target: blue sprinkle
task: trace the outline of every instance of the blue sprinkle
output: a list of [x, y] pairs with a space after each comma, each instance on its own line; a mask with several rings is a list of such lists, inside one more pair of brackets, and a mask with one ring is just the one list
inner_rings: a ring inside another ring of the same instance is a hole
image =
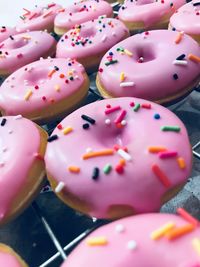
[[109, 52], [109, 55], [112, 56], [113, 56], [113, 52]]
[[154, 113], [154, 118], [158, 120], [159, 118], [160, 120], [160, 116], [157, 112], [155, 115]]

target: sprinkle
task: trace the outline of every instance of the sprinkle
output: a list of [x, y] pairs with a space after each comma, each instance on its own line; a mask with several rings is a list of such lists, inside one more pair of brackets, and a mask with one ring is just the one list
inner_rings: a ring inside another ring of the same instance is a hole
[[127, 248], [130, 250], [135, 250], [137, 248], [137, 244], [136, 241], [132, 240], [130, 240], [127, 245]]
[[123, 120], [127, 113], [126, 110], [122, 110], [120, 114], [119, 113], [119, 117], [118, 115], [114, 122], [116, 124], [121, 123], [122, 119]]
[[103, 171], [105, 174], [109, 174], [111, 172], [112, 168], [113, 167], [109, 164], [106, 164], [103, 169]]
[[50, 136], [47, 140], [49, 142], [50, 142], [54, 141], [58, 139], [58, 135], [54, 135]]
[[186, 65], [189, 63], [185, 60], [174, 60], [173, 63], [175, 65]]
[[69, 166], [68, 169], [70, 172], [75, 173], [79, 173], [80, 172], [80, 168], [76, 166]]
[[169, 179], [166, 175], [160, 168], [158, 165], [154, 164], [152, 166], [152, 170], [153, 172], [163, 185], [168, 188], [169, 187], [171, 186], [171, 183]]
[[177, 74], [175, 74], [177, 73], [173, 74], [173, 78], [174, 80], [178, 80], [178, 78], [179, 78]]
[[151, 104], [149, 103], [143, 103], [141, 106], [142, 108], [151, 109]]
[[180, 61], [178, 60], [183, 60], [185, 58], [185, 54], [182, 54], [175, 59], [177, 60]]
[[24, 97], [24, 100], [28, 101], [32, 95], [33, 93], [31, 89], [29, 90], [28, 90]]
[[59, 182], [55, 189], [56, 194], [57, 193], [60, 193], [63, 189], [65, 186], [64, 182]]
[[3, 118], [1, 122], [1, 126], [4, 126], [5, 125], [7, 120], [5, 119], [7, 118]]
[[29, 20], [33, 19], [37, 14], [38, 13], [33, 13], [29, 18]]
[[121, 84], [120, 82], [120, 87], [128, 87], [133, 86], [136, 84], [133, 82], [122, 82]]
[[122, 149], [118, 149], [117, 152], [121, 157], [127, 161], [131, 161], [132, 159], [131, 155], [126, 152]]
[[123, 82], [125, 80], [125, 76], [124, 72], [121, 72], [120, 75], [120, 82]]
[[35, 158], [39, 160], [44, 160], [44, 156], [39, 154], [40, 153], [35, 153]]
[[121, 164], [117, 164], [115, 168], [115, 171], [120, 174], [122, 174], [124, 172], [124, 168]]
[[184, 209], [182, 208], [178, 208], [177, 211], [177, 213], [190, 223], [194, 225], [195, 226], [197, 226], [199, 223], [199, 221], [191, 215]]
[[152, 240], [156, 240], [159, 239], [165, 235], [166, 235], [167, 232], [171, 230], [175, 227], [175, 224], [173, 222], [169, 222], [165, 224], [156, 230], [151, 233], [150, 237]]
[[89, 129], [90, 125], [87, 123], [86, 123], [82, 125], [83, 129], [86, 129], [84, 130]]
[[154, 113], [154, 117], [156, 120], [160, 119], [160, 114], [156, 113], [155, 115]]
[[30, 40], [32, 37], [27, 35], [23, 35], [22, 38], [26, 40]]
[[22, 117], [22, 115], [16, 115], [15, 118], [15, 120], [21, 119]]
[[195, 226], [194, 228], [194, 225], [190, 224], [185, 225], [180, 227], [176, 227], [178, 228], [173, 229], [170, 231], [165, 235], [169, 240], [173, 240], [186, 234], [194, 230]]
[[138, 103], [134, 105], [136, 106], [133, 107], [133, 111], [137, 112], [140, 108], [140, 104]]
[[195, 237], [192, 241], [192, 243], [193, 247], [199, 256], [200, 256], [200, 239], [196, 238]]
[[95, 167], [93, 170], [92, 177], [93, 180], [97, 180], [99, 176], [99, 172], [100, 172], [99, 168]]
[[105, 122], [106, 125], [110, 125], [111, 124], [111, 120], [110, 119], [106, 119]]
[[200, 5], [200, 2], [195, 2], [197, 3], [193, 3], [193, 6], [197, 6]]
[[163, 131], [167, 131], [180, 132], [180, 130], [181, 130], [179, 126], [162, 126], [161, 129]]
[[132, 55], [133, 57], [133, 53], [126, 49], [124, 51], [125, 54], [131, 57]]
[[55, 87], [54, 87], [57, 92], [61, 91], [60, 90], [60, 85], [55, 85]]
[[110, 61], [105, 63], [106, 66], [112, 65], [113, 64], [118, 63], [118, 60], [112, 60]]
[[124, 126], [128, 123], [127, 122], [126, 120], [122, 120], [121, 123], [122, 126]]
[[87, 147], [89, 148], [86, 148], [86, 153], [89, 153], [93, 151], [91, 147]]
[[92, 124], [92, 125], [95, 124], [96, 121], [92, 118], [86, 115], [82, 115], [81, 118], [86, 121]]
[[110, 108], [106, 110], [105, 111], [106, 116], [107, 115], [113, 112], [120, 110], [122, 108], [120, 106], [117, 106]]
[[13, 36], [11, 35], [8, 37], [12, 40], [14, 40]]
[[44, 13], [42, 17], [45, 18], [52, 14], [53, 11], [51, 10], [49, 11], [45, 13]]
[[108, 156], [113, 155], [114, 152], [113, 149], [107, 149], [103, 150], [94, 152], [87, 153], [82, 156], [83, 159], [85, 160], [96, 157], [103, 156]]
[[175, 38], [175, 43], [178, 44], [181, 42], [183, 36], [183, 32], [179, 32], [177, 35], [176, 40]]
[[177, 152], [175, 151], [167, 151], [163, 152], [160, 152], [159, 155], [160, 158], [163, 159], [174, 157], [178, 156], [177, 155]]
[[117, 224], [119, 225], [116, 225], [115, 230], [117, 233], [123, 233], [125, 231], [125, 227], [121, 224]]
[[188, 59], [195, 62], [200, 63], [200, 57], [197, 56], [192, 54], [189, 54], [188, 57]]
[[56, 71], [56, 69], [51, 70], [48, 74], [48, 77], [51, 78]]
[[178, 157], [177, 160], [178, 164], [180, 168], [181, 169], [185, 169], [186, 166], [184, 158], [180, 157]]
[[62, 131], [64, 135], [66, 135], [73, 131], [73, 128], [71, 127], [67, 127], [62, 130]]
[[106, 237], [105, 237], [101, 236], [103, 237], [98, 237], [88, 238], [86, 241], [87, 245], [92, 246], [103, 246], [108, 244], [108, 239], [107, 241]]
[[156, 147], [149, 147], [148, 150], [150, 153], [157, 153], [162, 152], [168, 150], [164, 147], [158, 147], [154, 146]]

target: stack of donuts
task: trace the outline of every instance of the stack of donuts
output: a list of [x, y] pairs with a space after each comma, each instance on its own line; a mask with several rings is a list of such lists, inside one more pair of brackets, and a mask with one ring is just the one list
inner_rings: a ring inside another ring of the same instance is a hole
[[[158, 213], [162, 205], [172, 198], [182, 189], [190, 175], [192, 167], [192, 151], [186, 127], [177, 116], [164, 106], [178, 101], [189, 94], [200, 83], [200, 2], [196, 0], [187, 3], [183, 0], [127, 0], [123, 1], [79, 0], [67, 7], [63, 7], [55, 2], [44, 6], [37, 6], [31, 10], [23, 7], [23, 12], [14, 28], [8, 25], [0, 27], [0, 75], [3, 80], [0, 89], [0, 157], [1, 180], [0, 193], [0, 226], [5, 225], [21, 214], [39, 193], [47, 178], [54, 192], [65, 204], [87, 216], [114, 221], [94, 232], [73, 251], [62, 267], [83, 267], [92, 266], [127, 267], [131, 266], [140, 267], [153, 266], [196, 267], [200, 266], [200, 232], [198, 220], [181, 207], [177, 211], [177, 215]], [[0, 266], [17, 267], [27, 267], [26, 263], [10, 248], [0, 243]], [[91, 74], [96, 76], [96, 86], [103, 100], [85, 105], [90, 85]], [[50, 136], [46, 131], [50, 124], [56, 126]]]

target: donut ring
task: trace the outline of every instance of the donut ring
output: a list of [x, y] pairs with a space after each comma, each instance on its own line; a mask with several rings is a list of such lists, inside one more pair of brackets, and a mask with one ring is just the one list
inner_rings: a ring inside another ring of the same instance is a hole
[[4, 244], [0, 243], [0, 266], [13, 267], [28, 267], [28, 266], [20, 256], [12, 249], [8, 246]]
[[[101, 227], [94, 231], [73, 250], [61, 267], [72, 267], [76, 266], [85, 267], [91, 266], [100, 267], [104, 266], [115, 267], [132, 267], [134, 262], [134, 267], [146, 267], [144, 266], [165, 267], [173, 266], [180, 267], [188, 267], [199, 266], [200, 262], [198, 249], [200, 240], [199, 241], [200, 232], [199, 228], [187, 221], [187, 220], [176, 215], [168, 214], [146, 214], [126, 218], [116, 221]], [[197, 223], [196, 219], [193, 220]]]
[[74, 4], [70, 6], [63, 12], [57, 15], [55, 19], [54, 26], [54, 30], [56, 34], [61, 35], [62, 35], [74, 27], [74, 26], [79, 25], [85, 22], [90, 21], [99, 17], [102, 16], [112, 17], [113, 16], [113, 12], [112, 8], [110, 4], [104, 1], [100, 0], [83, 0], [78, 2], [74, 2]]
[[[191, 148], [185, 127], [177, 117], [167, 109], [151, 102], [135, 98], [116, 98], [92, 103], [77, 110], [64, 119], [53, 132], [48, 143], [45, 158], [48, 178], [54, 191], [68, 205], [84, 213], [97, 218], [115, 218], [134, 214], [158, 211], [163, 203], [173, 196], [183, 185], [190, 174], [192, 162]], [[71, 130], [67, 135], [63, 134], [67, 129]], [[80, 136], [85, 141], [80, 143]], [[79, 142], [79, 149], [75, 148]]]
[[0, 43], [2, 42], [11, 36], [17, 34], [16, 29], [11, 27], [1, 26], [0, 29]]
[[139, 97], [160, 103], [168, 103], [177, 100], [190, 92], [199, 81], [200, 77], [200, 47], [192, 38], [182, 33], [166, 30], [156, 30], [135, 35], [119, 43], [109, 50], [103, 58], [100, 64], [99, 71], [97, 77], [97, 86], [102, 96], [106, 98], [115, 97], [130, 96]]
[[76, 26], [76, 28], [69, 31], [62, 37], [58, 43], [57, 48], [56, 57], [61, 58], [66, 58], [70, 57], [75, 59], [84, 65], [84, 66], [88, 72], [92, 72], [97, 69], [100, 62], [106, 51], [112, 47], [115, 44], [121, 41], [129, 36], [129, 32], [127, 28], [119, 20], [108, 18], [98, 18], [100, 19], [87, 22]]
[[35, 31], [37, 32], [32, 32], [19, 34], [12, 36], [4, 41], [5, 42], [0, 43], [0, 75], [7, 76], [21, 67], [27, 64], [39, 59], [41, 57], [47, 57], [53, 55], [55, 52], [56, 41], [54, 39], [49, 33], [43, 32]]

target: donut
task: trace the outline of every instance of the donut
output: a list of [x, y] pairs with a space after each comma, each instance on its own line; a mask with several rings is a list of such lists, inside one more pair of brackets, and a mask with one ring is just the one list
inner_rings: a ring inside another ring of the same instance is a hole
[[132, 214], [144, 213], [158, 211], [162, 204], [174, 195], [183, 185], [190, 174], [192, 154], [186, 130], [181, 121], [168, 109], [148, 101], [140, 99], [127, 97], [99, 101], [83, 107], [67, 116], [57, 127], [53, 132], [49, 140], [45, 156], [45, 161], [48, 178], [54, 191], [60, 199], [73, 208], [84, 213], [97, 218], [112, 219]]
[[28, 267], [28, 266], [20, 256], [12, 249], [8, 246], [4, 244], [0, 243], [0, 266], [5, 267]]
[[175, 30], [182, 32], [182, 31], [189, 35], [193, 38], [200, 44], [200, 2], [194, 1], [193, 1], [184, 5], [180, 8], [177, 11], [170, 19], [169, 28]]
[[0, 163], [1, 175], [0, 198], [0, 225], [3, 225], [14, 218], [25, 209], [39, 191], [40, 191], [45, 172], [43, 156], [45, 152], [47, 140], [47, 136], [46, 132], [32, 122], [18, 114], [17, 116], [7, 116], [1, 118], [0, 127]]
[[59, 118], [63, 113], [64, 116], [78, 105], [87, 95], [89, 87], [89, 80], [82, 65], [74, 60], [68, 59], [43, 59], [25, 66], [15, 72], [5, 80], [0, 89], [0, 112], [4, 115], [15, 115], [20, 114], [38, 123], [43, 124]]
[[161, 29], [168, 27], [169, 20], [173, 13], [175, 13], [177, 9], [187, 2], [184, 0], [173, 0], [175, 1], [167, 0], [160, 0], [156, 1], [152, 0], [126, 0], [119, 10], [118, 16], [120, 20], [124, 22], [129, 29], [133, 32], [140, 30], [144, 30]]
[[166, 30], [155, 30], [135, 35], [119, 43], [110, 49], [102, 59], [97, 77], [97, 86], [102, 96], [106, 98], [115, 97], [131, 96], [138, 97], [164, 104], [176, 101], [190, 92], [200, 79], [200, 46], [191, 37], [182, 33]]
[[9, 36], [15, 35], [17, 33], [15, 28], [3, 26], [1, 26], [0, 29], [0, 43], [7, 39], [8, 37], [9, 39]]
[[182, 217], [172, 214], [159, 214], [154, 213], [150, 214], [144, 214], [121, 219], [101, 227], [93, 232], [75, 248], [66, 260], [61, 266], [64, 267], [72, 267], [76, 266], [83, 267], [93, 266], [98, 267], [106, 266], [113, 267], [133, 267], [144, 267], [148, 266], [161, 267], [159, 266], [166, 267], [172, 266], [177, 267], [196, 267], [200, 266], [199, 250], [200, 246], [200, 229], [196, 226], [197, 220], [193, 217], [194, 224]]
[[56, 46], [56, 42], [52, 36], [49, 33], [36, 31], [23, 34], [25, 33], [15, 35], [10, 37], [0, 44], [0, 75], [7, 76], [21, 67], [34, 61], [39, 59], [41, 57], [47, 57], [53, 55], [55, 52]]
[[28, 10], [25, 8], [23, 9], [25, 13], [21, 16], [20, 17], [20, 21], [17, 22], [16, 28], [19, 33], [29, 31], [35, 31], [46, 30], [49, 32], [53, 31], [54, 25], [54, 20], [56, 16], [62, 9], [63, 8], [59, 5], [54, 3], [51, 3], [46, 6], [37, 6], [32, 10]]
[[56, 57], [65, 58], [69, 57], [74, 58], [84, 65], [88, 72], [92, 72], [96, 70], [102, 58], [107, 51], [109, 49], [115, 44], [121, 41], [129, 36], [129, 32], [127, 28], [118, 20], [110, 18], [99, 18], [99, 19], [87, 22], [77, 26], [73, 29], [67, 32], [59, 41], [57, 46]]
[[56, 34], [61, 35], [62, 35], [75, 26], [91, 20], [96, 19], [101, 16], [103, 15], [104, 16], [111, 17], [113, 16], [113, 12], [112, 8], [110, 4], [102, 0], [82, 0], [78, 2], [74, 2], [74, 4], [68, 7], [67, 8], [64, 12], [62, 12], [56, 16], [54, 23], [54, 30]]

